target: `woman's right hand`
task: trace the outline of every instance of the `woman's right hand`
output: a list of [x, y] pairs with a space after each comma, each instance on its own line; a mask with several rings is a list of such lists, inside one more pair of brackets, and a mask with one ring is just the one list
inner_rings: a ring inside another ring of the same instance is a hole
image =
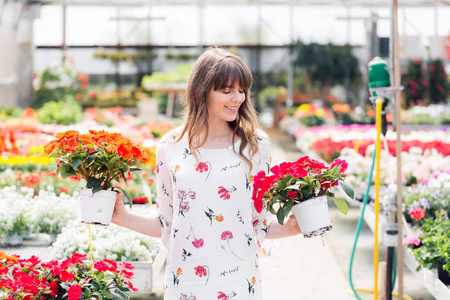
[[122, 193], [117, 193], [117, 196], [113, 213], [112, 217], [111, 222], [118, 225], [121, 225], [125, 219], [128, 213], [123, 202], [124, 196]]

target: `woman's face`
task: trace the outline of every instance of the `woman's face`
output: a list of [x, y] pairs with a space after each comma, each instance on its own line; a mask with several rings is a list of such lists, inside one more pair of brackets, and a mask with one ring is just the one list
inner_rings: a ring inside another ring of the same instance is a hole
[[216, 90], [212, 89], [208, 94], [207, 98], [208, 122], [212, 125], [218, 122], [231, 122], [236, 119], [238, 110], [240, 106], [245, 100], [245, 95], [244, 91], [240, 86], [236, 84], [233, 88], [231, 85], [221, 90], [220, 89]]

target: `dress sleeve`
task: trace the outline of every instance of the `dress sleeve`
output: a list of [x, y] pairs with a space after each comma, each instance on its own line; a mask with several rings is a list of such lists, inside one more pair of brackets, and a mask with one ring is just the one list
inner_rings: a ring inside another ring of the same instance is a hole
[[173, 200], [172, 198], [173, 194], [171, 178], [168, 163], [168, 157], [170, 145], [165, 135], [157, 145], [156, 154], [156, 173], [157, 193], [156, 216], [160, 222], [161, 228], [161, 239], [165, 247], [169, 249], [170, 245], [173, 213]]
[[[256, 242], [259, 254], [263, 256], [270, 256], [274, 249], [279, 248], [275, 244], [273, 240], [266, 240], [266, 235], [268, 231], [270, 225], [275, 219], [276, 221], [276, 216], [272, 215], [264, 206], [260, 214], [257, 212], [252, 201], [251, 203], [252, 207], [252, 217], [254, 233], [256, 238]], [[271, 157], [271, 146], [268, 138], [264, 133], [263, 137], [258, 139], [259, 151], [257, 155], [255, 155], [254, 166], [255, 170], [252, 171], [252, 174], [257, 174], [260, 170], [264, 170], [267, 175], [270, 171]]]

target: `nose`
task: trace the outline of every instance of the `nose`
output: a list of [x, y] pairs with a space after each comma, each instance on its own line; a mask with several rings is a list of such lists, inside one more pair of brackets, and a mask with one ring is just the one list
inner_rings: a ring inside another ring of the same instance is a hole
[[239, 102], [240, 103], [244, 101], [245, 99], [245, 94], [243, 93], [238, 92], [240, 91], [237, 91], [233, 92], [232, 100], [235, 102]]

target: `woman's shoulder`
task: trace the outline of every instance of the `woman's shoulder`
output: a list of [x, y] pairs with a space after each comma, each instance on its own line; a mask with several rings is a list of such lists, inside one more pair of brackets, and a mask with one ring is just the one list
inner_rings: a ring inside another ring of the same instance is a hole
[[259, 128], [256, 130], [255, 137], [255, 138], [258, 143], [258, 144], [263, 145], [265, 144], [268, 145], [270, 144], [270, 139], [266, 132], [263, 130]]
[[167, 133], [162, 136], [159, 142], [159, 146], [161, 144], [174, 144], [180, 141], [180, 139], [179, 138], [182, 132], [182, 128], [181, 127], [177, 127], [168, 131]]

